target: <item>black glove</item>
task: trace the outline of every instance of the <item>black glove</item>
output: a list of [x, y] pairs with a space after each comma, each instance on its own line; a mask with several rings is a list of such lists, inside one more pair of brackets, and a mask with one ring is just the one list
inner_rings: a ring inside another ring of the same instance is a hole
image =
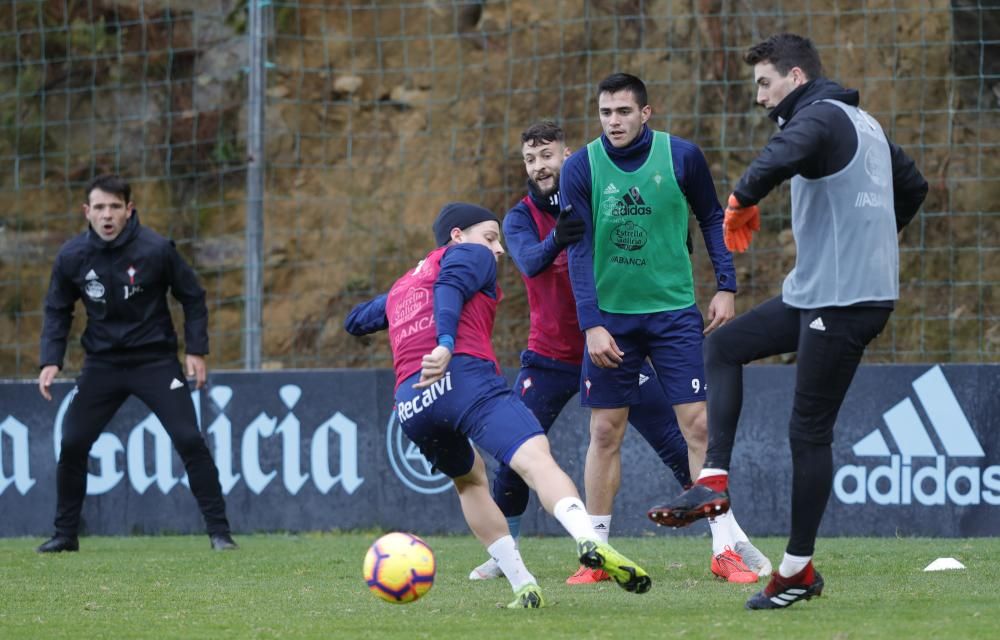
[[565, 246], [576, 243], [584, 237], [585, 231], [585, 224], [583, 220], [578, 217], [571, 217], [572, 213], [572, 205], [568, 205], [564, 210], [563, 208], [557, 218], [553, 236], [557, 245], [561, 246]]

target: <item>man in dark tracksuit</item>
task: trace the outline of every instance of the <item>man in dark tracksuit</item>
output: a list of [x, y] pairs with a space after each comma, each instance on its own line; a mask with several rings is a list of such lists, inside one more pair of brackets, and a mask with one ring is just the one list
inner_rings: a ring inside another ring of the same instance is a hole
[[76, 299], [83, 299], [88, 321], [81, 341], [87, 356], [64, 422], [57, 472], [57, 508], [54, 536], [36, 549], [42, 553], [78, 550], [79, 519], [86, 491], [87, 463], [90, 449], [119, 407], [133, 394], [145, 403], [160, 420], [184, 463], [192, 491], [204, 516], [213, 550], [238, 549], [232, 540], [216, 466], [199, 430], [185, 374], [176, 358], [177, 339], [165, 297], [168, 289], [184, 308], [187, 375], [195, 376], [198, 389], [206, 382], [204, 355], [208, 353], [207, 314], [203, 289], [172, 243], [139, 223], [127, 182], [115, 175], [97, 176], [88, 187], [84, 212], [90, 224], [89, 230], [66, 243], [56, 257], [46, 301], [41, 347], [39, 389], [44, 398], [51, 401], [50, 385], [62, 366]]
[[706, 341], [705, 358], [708, 393], [709, 445], [704, 468], [693, 488], [667, 504], [650, 510], [650, 517], [661, 524], [681, 525], [729, 507], [728, 472], [742, 401], [742, 366], [758, 358], [798, 351], [796, 383], [789, 433], [793, 465], [791, 531], [784, 558], [765, 589], [747, 600], [748, 609], [779, 609], [820, 594], [825, 583], [811, 562], [817, 533], [833, 483], [832, 439], [836, 417], [867, 345], [884, 329], [898, 295], [898, 232], [914, 217], [928, 190], [927, 182], [904, 151], [887, 139], [879, 123], [859, 108], [859, 94], [822, 77], [819, 55], [809, 40], [793, 34], [778, 34], [750, 48], [744, 60], [754, 67], [758, 103], [768, 108], [780, 129], [742, 176], [729, 200], [724, 226], [726, 244], [732, 251], [745, 251], [760, 223], [757, 203], [785, 179], [792, 178], [792, 227], [797, 247], [796, 265], [784, 280], [782, 295], [763, 303], [719, 329]]

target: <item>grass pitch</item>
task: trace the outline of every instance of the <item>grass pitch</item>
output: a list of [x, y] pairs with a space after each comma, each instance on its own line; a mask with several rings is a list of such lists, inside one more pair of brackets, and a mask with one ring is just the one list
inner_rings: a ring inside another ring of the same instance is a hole
[[[552, 607], [535, 611], [501, 609], [513, 597], [506, 580], [471, 583], [466, 576], [486, 555], [472, 537], [425, 537], [439, 561], [435, 585], [421, 601], [406, 605], [391, 605], [371, 596], [361, 578], [362, 558], [375, 533], [238, 536], [240, 552], [212, 553], [206, 536], [82, 538], [80, 553], [41, 556], [32, 551], [43, 539], [0, 539], [0, 638], [382, 638], [483, 640], [495, 638], [614, 638], [619, 639], [662, 638], [995, 638], [1000, 620], [1000, 539], [820, 539], [816, 564], [827, 582], [823, 596], [782, 611], [747, 612], [743, 601], [763, 585], [737, 585], [716, 581], [709, 572], [709, 541], [704, 538], [619, 538], [611, 542], [649, 570], [654, 582], [651, 592], [637, 597], [609, 584], [570, 588], [562, 582], [576, 567], [573, 544], [566, 538], [525, 538], [521, 551]], [[957, 557], [968, 569], [928, 573], [921, 570], [935, 558]], [[765, 537], [754, 542], [777, 564], [785, 540]]]

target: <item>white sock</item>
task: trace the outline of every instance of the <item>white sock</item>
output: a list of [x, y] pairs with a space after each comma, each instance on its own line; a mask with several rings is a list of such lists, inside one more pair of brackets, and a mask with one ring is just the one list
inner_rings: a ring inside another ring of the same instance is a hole
[[491, 556], [497, 563], [510, 583], [512, 588], [515, 592], [526, 584], [537, 582], [534, 576], [528, 571], [516, 546], [513, 538], [509, 535], [505, 535], [489, 545], [487, 549]]
[[730, 525], [732, 518], [728, 512], [727, 513], [708, 518], [708, 520], [712, 535], [712, 541], [713, 555], [719, 555], [725, 551], [726, 547], [732, 548], [735, 544], [736, 540], [734, 539]]
[[749, 538], [746, 533], [742, 529], [738, 523], [731, 507], [727, 514], [729, 516], [728, 523], [730, 531], [730, 535], [734, 542], [734, 543], [745, 542], [749, 542]]
[[601, 542], [608, 542], [612, 517], [611, 515], [590, 515], [590, 520], [594, 530]]
[[791, 577], [801, 572], [811, 560], [812, 556], [797, 556], [791, 555], [786, 552], [779, 567], [779, 574], [783, 577]]
[[703, 468], [700, 472], [698, 477], [695, 481], [705, 478], [713, 476], [722, 475], [728, 475], [728, 471], [721, 469]]
[[575, 540], [584, 539], [599, 539], [592, 525], [591, 520], [582, 502], [577, 497], [566, 497], [558, 500], [553, 510], [553, 515]]

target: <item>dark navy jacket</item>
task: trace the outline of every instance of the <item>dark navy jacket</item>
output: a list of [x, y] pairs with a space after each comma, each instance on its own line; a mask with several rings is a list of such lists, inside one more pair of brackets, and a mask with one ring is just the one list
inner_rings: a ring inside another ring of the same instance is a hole
[[184, 311], [185, 349], [188, 354], [203, 355], [208, 354], [207, 311], [204, 292], [194, 272], [178, 253], [173, 243], [150, 229], [140, 225], [137, 213], [133, 213], [120, 235], [111, 242], [105, 242], [91, 229], [67, 242], [60, 250], [55, 261], [45, 302], [40, 361], [41, 366], [54, 365], [62, 367], [76, 299], [82, 299], [87, 317], [87, 324], [81, 340], [89, 362], [105, 362], [113, 364], [135, 363], [176, 357], [178, 342], [166, 299], [168, 290], [181, 304]]
[[[846, 167], [856, 153], [858, 144], [856, 131], [849, 117], [837, 106], [819, 101], [826, 99], [836, 100], [855, 107], [859, 106], [859, 94], [825, 78], [818, 78], [795, 89], [774, 108], [769, 115], [781, 129], [773, 135], [762, 152], [755, 158], [736, 185], [734, 192], [741, 204], [747, 206], [757, 203], [782, 182], [798, 174], [807, 179], [817, 179], [834, 174]], [[928, 184], [913, 162], [900, 147], [889, 140], [892, 165], [893, 185], [897, 230], [901, 230], [915, 215], [928, 192]]]

